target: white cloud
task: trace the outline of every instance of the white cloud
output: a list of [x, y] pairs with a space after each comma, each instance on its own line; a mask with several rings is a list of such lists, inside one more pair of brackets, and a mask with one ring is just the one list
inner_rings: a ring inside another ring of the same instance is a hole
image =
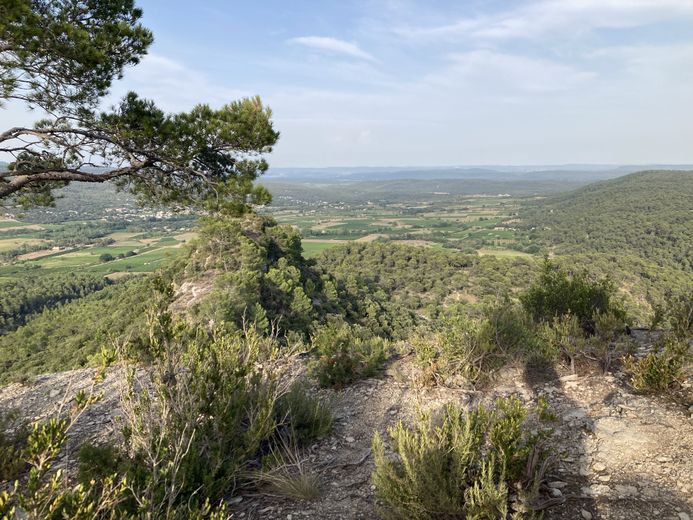
[[137, 66], [126, 71], [124, 80], [117, 82], [112, 89], [109, 99], [110, 103], [116, 102], [120, 98], [129, 90], [134, 90], [142, 97], [154, 100], [158, 106], [167, 111], [175, 112], [188, 110], [197, 104], [204, 103], [217, 107], [239, 98], [251, 95], [252, 93], [237, 89], [228, 88], [217, 83], [211, 79], [203, 72], [187, 66], [177, 61], [158, 54], [148, 54]]
[[376, 59], [370, 54], [360, 48], [357, 44], [329, 37], [313, 36], [306, 36], [289, 39], [290, 43], [301, 45], [314, 49], [334, 54], [339, 54], [355, 58], [374, 62]]
[[495, 14], [460, 19], [448, 24], [426, 27], [399, 27], [394, 29], [397, 34], [412, 39], [426, 40], [468, 38], [479, 39], [504, 39], [521, 38], [534, 39], [549, 36], [558, 36], [563, 37], [582, 34], [596, 29], [609, 28], [624, 28], [642, 26], [668, 20], [693, 19], [693, 1], [689, 0], [543, 0], [531, 2], [524, 6]]
[[453, 54], [450, 58], [451, 62], [448, 68], [443, 71], [430, 76], [427, 80], [428, 84], [442, 86], [471, 87], [480, 94], [504, 92], [529, 93], [543, 93], [568, 90], [582, 85], [595, 77], [594, 73], [579, 70], [574, 67], [549, 60], [486, 50], [475, 50], [470, 52]]

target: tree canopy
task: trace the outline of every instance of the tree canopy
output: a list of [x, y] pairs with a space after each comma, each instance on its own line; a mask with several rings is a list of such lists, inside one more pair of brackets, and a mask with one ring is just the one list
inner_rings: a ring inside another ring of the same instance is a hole
[[14, 157], [8, 169], [0, 173], [0, 198], [24, 205], [51, 205], [54, 199], [53, 191], [72, 182], [111, 182], [138, 195], [141, 201], [166, 204], [176, 207], [194, 207], [236, 214], [245, 212], [249, 204], [264, 204], [270, 201], [269, 192], [253, 183], [268, 167], [264, 157], [280, 137], [271, 123], [271, 111], [257, 98], [237, 100], [217, 109], [202, 104], [185, 113], [167, 114], [150, 101], [129, 92], [115, 107], [105, 111], [99, 107], [113, 80], [121, 77], [125, 67], [138, 64], [152, 41], [152, 33], [139, 23], [142, 13], [130, 0], [9, 0], [0, 6], [0, 101], [23, 102], [47, 115], [32, 127], [14, 127], [0, 132], [0, 151]]

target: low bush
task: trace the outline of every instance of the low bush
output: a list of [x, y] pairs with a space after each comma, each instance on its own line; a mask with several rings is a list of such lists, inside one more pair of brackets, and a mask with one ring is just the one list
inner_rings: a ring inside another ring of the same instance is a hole
[[674, 332], [662, 334], [655, 344], [653, 351], [639, 359], [633, 356], [626, 357], [624, 364], [626, 371], [631, 375], [630, 382], [636, 390], [646, 393], [657, 393], [666, 391], [681, 377], [685, 363], [690, 361], [691, 356], [689, 343], [687, 339], [681, 339]]
[[625, 319], [625, 312], [614, 302], [615, 286], [609, 279], [593, 280], [583, 273], [576, 273], [570, 274], [554, 265], [546, 258], [539, 277], [535, 282], [520, 298], [524, 307], [537, 322], [552, 322], [555, 318], [567, 315], [574, 316], [584, 330], [590, 333], [594, 332], [594, 314], [607, 312]]
[[416, 361], [421, 369], [420, 381], [425, 384], [443, 384], [453, 386], [457, 386], [467, 383], [475, 384], [486, 372], [484, 369], [490, 364], [491, 357], [495, 355], [493, 345], [484, 339], [479, 323], [461, 316], [440, 319], [433, 329], [419, 334], [412, 341]]
[[359, 379], [374, 376], [381, 370], [385, 361], [387, 352], [387, 344], [385, 340], [372, 334], [369, 330], [358, 325], [351, 325], [339, 319], [331, 319], [324, 324], [316, 327], [311, 337], [312, 345], [316, 357], [310, 365], [310, 371], [322, 387], [341, 387]]
[[593, 319], [595, 326], [595, 332], [593, 336], [588, 339], [589, 356], [598, 361], [603, 371], [605, 372], [609, 371], [615, 362], [620, 362], [624, 356], [631, 352], [634, 347], [633, 341], [625, 334], [626, 326], [621, 316], [612, 312], [606, 312], [602, 313], [595, 313]]
[[127, 368], [128, 386], [121, 403], [123, 444], [114, 448], [83, 448], [80, 466], [83, 481], [91, 478], [97, 481], [112, 472], [127, 480], [127, 493], [119, 506], [121, 514], [145, 515], [152, 518], [186, 518], [188, 508], [198, 511], [209, 509], [206, 500], [215, 502], [229, 496], [248, 475], [250, 466], [255, 465], [277, 432], [276, 412], [282, 373], [279, 344], [271, 337], [263, 337], [252, 327], [240, 332], [210, 331], [173, 322], [169, 314], [160, 313], [151, 320], [149, 346], [152, 364], [145, 378], [133, 368]]
[[423, 415], [411, 429], [401, 422], [388, 430], [394, 456], [387, 455], [385, 442], [377, 432], [372, 442], [375, 464], [373, 480], [384, 518], [395, 519], [430, 520], [457, 518], [506, 518], [511, 509], [509, 489], [518, 496], [518, 502], [511, 507], [516, 511], [523, 510], [534, 499], [550, 459], [541, 453], [540, 434], [532, 435], [527, 425], [528, 411], [518, 399], [500, 399], [490, 408], [479, 406], [466, 413], [455, 405], [447, 405], [439, 422], [433, 421], [430, 415]]
[[25, 467], [24, 454], [24, 450], [26, 449], [29, 432], [26, 426], [19, 418], [18, 414], [12, 410], [4, 413], [0, 412], [0, 482], [5, 481], [11, 481], [17, 479], [22, 471]]
[[483, 382], [497, 369], [515, 357], [527, 355], [535, 350], [536, 346], [532, 325], [526, 314], [518, 306], [506, 301], [486, 309], [480, 319], [472, 319], [462, 315], [444, 317], [431, 328], [419, 334], [411, 341], [417, 363], [421, 369], [420, 382], [451, 385], [472, 384]]
[[666, 310], [666, 314], [673, 333], [680, 339], [691, 339], [693, 336], [693, 287], [690, 292], [677, 295], [670, 297]]
[[568, 362], [570, 366], [571, 370], [575, 371], [575, 364], [577, 356], [581, 353], [585, 352], [587, 344], [587, 339], [577, 316], [569, 313], [564, 315], [554, 317], [550, 322], [544, 321], [539, 325], [537, 334], [543, 344], [543, 350], [550, 358], [557, 359]]
[[[332, 425], [332, 415], [324, 403], [307, 395], [305, 385], [298, 383], [283, 393], [286, 349], [273, 337], [263, 336], [253, 325], [242, 331], [229, 332], [225, 327], [213, 331], [174, 321], [168, 312], [151, 313], [147, 345], [149, 364], [146, 373], [129, 364], [133, 352], [122, 350], [119, 357], [126, 383], [121, 399], [121, 442], [114, 445], [81, 447], [77, 485], [52, 466], [76, 417], [59, 417], [35, 425], [22, 447], [17, 433], [0, 435], [2, 486], [9, 489], [0, 495], [0, 518], [12, 518], [19, 507], [31, 519], [85, 518], [96, 519], [109, 518], [221, 519], [229, 517], [226, 511], [209, 506], [233, 495], [239, 485], [253, 482], [253, 473], [267, 453], [278, 453], [285, 440], [298, 448], [328, 433]], [[277, 486], [282, 484], [282, 476], [288, 494], [310, 496], [317, 479], [304, 472], [295, 473], [292, 468], [286, 475], [275, 472]], [[16, 488], [9, 488], [9, 479], [18, 476], [22, 465], [29, 469]], [[79, 394], [76, 402], [83, 408], [97, 397]], [[145, 347], [139, 342], [131, 347], [138, 353]]]
[[288, 391], [277, 399], [275, 407], [275, 419], [277, 424], [287, 429], [290, 437], [295, 444], [300, 447], [305, 446], [316, 440], [324, 437], [332, 431], [333, 421], [333, 415], [328, 405], [323, 401], [310, 395], [305, 383], [299, 381], [294, 383]]
[[114, 476], [107, 476], [96, 485], [96, 481], [74, 486], [69, 482], [62, 469], [54, 469], [54, 463], [64, 444], [68, 430], [73, 422], [66, 418], [53, 418], [46, 421], [34, 424], [22, 454], [23, 462], [30, 468], [25, 477], [4, 491], [0, 491], [0, 518], [9, 519], [21, 517], [33, 520], [59, 519], [68, 518], [75, 520], [96, 520], [117, 518], [118, 507], [126, 495], [125, 482]]

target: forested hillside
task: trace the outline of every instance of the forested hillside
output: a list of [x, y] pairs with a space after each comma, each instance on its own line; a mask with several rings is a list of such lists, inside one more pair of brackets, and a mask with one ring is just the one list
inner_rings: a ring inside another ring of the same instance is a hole
[[81, 273], [28, 277], [16, 280], [0, 280], [0, 334], [11, 331], [23, 324], [33, 315], [59, 304], [83, 297], [106, 286], [111, 281], [101, 276]]
[[565, 194], [549, 197], [544, 200], [525, 205], [521, 213], [523, 223], [533, 240], [537, 240], [549, 247], [557, 254], [581, 253], [593, 251], [615, 253], [622, 255], [632, 254], [647, 259], [660, 266], [666, 266], [689, 271], [693, 271], [693, 171], [648, 171], [627, 175], [617, 179], [596, 183]]
[[146, 324], [146, 313], [153, 305], [153, 292], [147, 280], [135, 279], [109, 286], [81, 298], [48, 308], [17, 329], [0, 336], [0, 384], [29, 375], [69, 369], [87, 365], [91, 357], [100, 352], [101, 348], [111, 348], [115, 339], [127, 337], [135, 344]]

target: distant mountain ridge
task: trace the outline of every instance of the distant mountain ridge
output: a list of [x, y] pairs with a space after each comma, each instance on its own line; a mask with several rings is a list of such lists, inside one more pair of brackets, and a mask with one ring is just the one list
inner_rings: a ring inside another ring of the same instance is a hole
[[583, 183], [613, 178], [643, 170], [693, 170], [693, 165], [577, 165], [512, 166], [495, 165], [483, 166], [421, 167], [338, 167], [316, 168], [271, 168], [263, 178], [271, 181], [294, 182], [347, 182], [415, 179], [419, 180], [478, 179], [503, 182], [520, 180], [524, 181], [565, 180]]

